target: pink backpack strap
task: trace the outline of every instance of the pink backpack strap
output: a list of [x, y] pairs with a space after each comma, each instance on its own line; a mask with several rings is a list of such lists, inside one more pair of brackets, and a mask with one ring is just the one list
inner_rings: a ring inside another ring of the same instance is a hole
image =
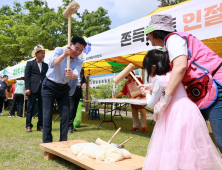
[[190, 51], [189, 46], [188, 37], [186, 36], [182, 36], [178, 33], [180, 32], [175, 32], [168, 34], [164, 39], [164, 45], [167, 52], [168, 50], [166, 46], [166, 43], [168, 39], [171, 35], [175, 35], [175, 34], [186, 40], [188, 52], [191, 59], [192, 57], [192, 55]]
[[164, 39], [164, 44], [166, 51], [168, 51], [166, 45], [166, 43], [168, 39], [171, 35], [175, 35], [175, 34], [179, 35], [176, 33], [171, 33], [167, 35]]

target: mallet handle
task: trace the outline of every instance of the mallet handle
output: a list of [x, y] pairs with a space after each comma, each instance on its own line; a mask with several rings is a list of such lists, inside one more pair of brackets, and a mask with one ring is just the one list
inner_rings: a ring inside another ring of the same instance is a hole
[[[68, 46], [70, 46], [71, 38], [71, 15], [69, 15], [68, 18]], [[67, 56], [67, 68], [70, 68], [70, 56]]]
[[130, 137], [130, 138], [118, 145], [117, 148], [124, 144], [130, 140], [134, 138], [132, 137]]
[[121, 126], [114, 134], [108, 142], [110, 145], [111, 142], [117, 134], [121, 129]]
[[132, 72], [130, 72], [130, 74], [139, 85], [141, 85], [140, 81], [136, 78]]

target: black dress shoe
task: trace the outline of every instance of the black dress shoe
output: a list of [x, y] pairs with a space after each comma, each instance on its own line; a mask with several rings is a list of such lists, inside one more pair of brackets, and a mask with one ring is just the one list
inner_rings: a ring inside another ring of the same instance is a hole
[[37, 131], [39, 131], [43, 132], [43, 126], [39, 126], [41, 127], [37, 127]]
[[68, 131], [68, 135], [69, 134], [73, 133], [73, 129], [69, 129]]
[[73, 128], [73, 131], [79, 131], [77, 129]]

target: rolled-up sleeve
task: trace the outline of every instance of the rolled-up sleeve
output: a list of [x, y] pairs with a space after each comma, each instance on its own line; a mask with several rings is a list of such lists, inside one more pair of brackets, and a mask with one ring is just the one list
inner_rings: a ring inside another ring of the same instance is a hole
[[59, 47], [55, 48], [55, 50], [53, 51], [53, 55], [52, 56], [49, 60], [49, 63], [48, 64], [50, 68], [55, 68], [57, 65], [54, 64], [54, 59], [58, 57], [63, 54], [64, 50], [62, 49], [64, 48]]
[[76, 76], [76, 78], [79, 76], [82, 68], [83, 61], [80, 59], [75, 63], [75, 69], [73, 69], [73, 72]]
[[160, 98], [163, 91], [164, 91], [164, 87], [160, 85], [159, 81], [157, 80], [156, 79], [154, 86], [152, 93], [153, 94], [148, 94], [146, 95], [147, 105], [149, 108], [154, 108], [155, 104], [156, 105]]

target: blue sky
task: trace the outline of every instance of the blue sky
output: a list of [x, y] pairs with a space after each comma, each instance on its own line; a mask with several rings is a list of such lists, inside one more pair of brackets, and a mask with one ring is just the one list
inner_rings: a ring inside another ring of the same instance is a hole
[[[108, 15], [112, 21], [111, 28], [114, 28], [121, 25], [126, 24], [142, 17], [147, 15], [156, 9], [157, 9], [160, 2], [156, 0], [75, 0], [80, 4], [80, 8], [79, 11], [82, 12], [86, 9], [87, 9], [91, 12], [96, 10], [101, 6], [107, 10], [108, 10]], [[50, 8], [54, 8], [57, 9], [57, 7], [62, 5], [62, 0], [45, 0], [47, 1]], [[16, 0], [1, 0], [0, 3], [0, 8], [4, 5], [9, 5], [13, 8], [13, 2]], [[23, 5], [26, 0], [17, 0], [17, 2], [19, 2]]]

